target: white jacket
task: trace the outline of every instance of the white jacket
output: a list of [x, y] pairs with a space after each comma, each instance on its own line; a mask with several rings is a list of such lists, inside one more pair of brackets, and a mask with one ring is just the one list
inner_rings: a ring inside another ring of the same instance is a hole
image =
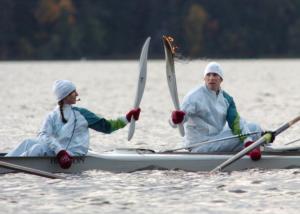
[[[206, 140], [211, 139], [215, 136], [219, 135], [225, 128], [226, 122], [232, 131], [233, 135], [249, 133], [249, 130], [245, 121], [241, 119], [237, 111], [233, 98], [221, 89], [217, 95], [214, 91], [210, 90], [205, 86], [200, 86], [193, 90], [188, 93], [184, 98], [183, 102], [180, 109], [186, 113], [185, 117], [185, 121], [184, 125], [186, 134], [185, 133], [184, 141], [187, 146]], [[244, 138], [239, 139], [244, 142], [245, 138]], [[247, 138], [247, 140], [251, 140], [251, 138]]]
[[110, 133], [125, 126], [128, 122], [125, 116], [115, 120], [107, 120], [83, 108], [72, 107], [71, 105], [64, 105], [63, 110], [65, 119], [67, 120], [67, 124], [62, 122], [60, 110], [58, 106], [51, 112], [48, 115], [44, 121], [39, 133], [37, 139], [31, 139], [25, 140], [16, 148], [8, 153], [7, 156], [50, 156], [58, 154], [59, 151], [66, 150], [73, 156], [79, 156], [84, 155], [88, 152], [89, 146], [89, 127], [97, 131], [105, 133]]

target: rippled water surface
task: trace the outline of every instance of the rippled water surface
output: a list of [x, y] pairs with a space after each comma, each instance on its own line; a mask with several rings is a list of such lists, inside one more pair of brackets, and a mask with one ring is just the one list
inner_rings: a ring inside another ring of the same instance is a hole
[[[0, 175], [0, 199], [1, 213], [181, 213], [298, 213], [300, 196], [300, 169], [263, 171], [259, 169], [239, 172], [213, 174], [184, 172], [180, 171], [145, 171], [130, 173], [113, 173], [98, 171], [91, 171], [74, 175], [64, 175], [66, 180], [51, 180], [23, 173]], [[0, 62], [0, 96], [1, 100], [0, 111], [0, 150], [5, 152], [13, 148], [24, 139], [35, 136], [46, 114], [54, 108], [55, 102], [51, 89], [53, 81], [57, 79], [71, 79], [77, 86], [81, 100], [77, 105], [87, 108], [108, 118], [115, 118], [126, 113], [133, 105], [136, 86], [138, 61], [89, 61], [67, 62]], [[300, 84], [300, 60], [220, 60], [225, 72], [223, 87], [234, 97], [240, 114], [248, 120], [259, 123], [264, 128], [273, 129], [300, 114]], [[135, 147], [162, 150], [180, 147], [181, 140], [178, 131], [169, 126], [167, 120], [173, 108], [167, 87], [164, 61], [149, 61], [147, 83], [141, 106], [142, 112], [140, 119], [136, 125], [136, 131], [132, 142], [127, 142], [127, 127], [110, 135], [104, 135], [91, 131], [91, 149], [101, 152], [119, 147]], [[175, 63], [180, 101], [189, 90], [202, 83], [203, 76], [201, 72], [207, 63], [203, 61], [192, 61], [186, 64]], [[300, 123], [278, 136], [275, 143], [281, 145], [298, 137], [300, 132]]]

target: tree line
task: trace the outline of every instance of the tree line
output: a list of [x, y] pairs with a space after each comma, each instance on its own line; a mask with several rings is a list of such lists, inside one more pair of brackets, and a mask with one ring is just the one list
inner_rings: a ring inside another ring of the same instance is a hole
[[185, 56], [192, 58], [250, 58], [273, 57], [300, 57], [300, 0], [163, 0], [13, 0], [0, 0], [0, 60], [31, 60], [78, 59], [125, 59], [136, 58], [146, 37], [152, 36], [150, 51], [152, 57], [159, 58], [163, 57], [162, 35], [170, 35], [174, 37], [180, 52]]

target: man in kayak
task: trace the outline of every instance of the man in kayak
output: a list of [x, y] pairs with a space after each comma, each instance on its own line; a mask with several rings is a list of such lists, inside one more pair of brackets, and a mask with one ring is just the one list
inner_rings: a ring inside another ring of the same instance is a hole
[[[198, 87], [190, 92], [185, 96], [180, 110], [172, 112], [171, 118], [171, 122], [176, 125], [184, 122], [185, 132], [184, 142], [187, 147], [200, 142], [227, 137], [235, 135], [246, 134], [252, 132], [260, 132], [262, 131], [259, 125], [247, 122], [241, 118], [237, 111], [233, 98], [228, 93], [221, 89], [221, 84], [224, 77], [223, 70], [219, 64], [215, 62], [210, 62], [206, 67], [204, 71], [204, 79], [205, 85]], [[241, 137], [236, 139], [226, 140], [209, 144], [205, 144], [195, 147], [191, 147], [190, 152], [232, 152], [239, 151], [253, 143], [261, 134], [245, 137]], [[250, 157], [254, 160], [259, 160], [261, 156], [260, 148], [256, 148], [249, 153]]]
[[56, 156], [59, 164], [62, 168], [66, 169], [70, 167], [72, 163], [72, 156], [82, 156], [87, 154], [89, 147], [89, 128], [90, 128], [103, 133], [110, 133], [121, 128], [125, 127], [132, 117], [136, 120], [138, 120], [141, 108], [133, 109], [126, 114], [126, 116], [113, 120], [108, 120], [89, 111], [89, 110], [72, 106], [74, 104], [76, 104], [78, 94], [75, 85], [71, 82], [67, 80], [58, 80], [54, 82], [53, 89], [58, 105], [53, 111], [49, 113], [44, 122], [37, 138], [35, 139], [28, 139], [24, 141], [16, 148], [8, 153], [6, 156]]

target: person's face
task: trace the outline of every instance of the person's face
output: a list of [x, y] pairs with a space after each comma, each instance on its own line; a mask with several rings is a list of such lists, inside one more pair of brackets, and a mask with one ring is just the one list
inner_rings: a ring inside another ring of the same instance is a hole
[[76, 104], [77, 99], [76, 101], [76, 99], [78, 95], [77, 91], [75, 89], [74, 91], [70, 93], [67, 97], [64, 98], [64, 104], [70, 104], [68, 105], [75, 104]]
[[208, 73], [204, 78], [204, 79], [206, 85], [209, 89], [214, 91], [217, 92], [220, 90], [221, 84], [223, 80], [222, 79], [218, 74], [214, 73]]

